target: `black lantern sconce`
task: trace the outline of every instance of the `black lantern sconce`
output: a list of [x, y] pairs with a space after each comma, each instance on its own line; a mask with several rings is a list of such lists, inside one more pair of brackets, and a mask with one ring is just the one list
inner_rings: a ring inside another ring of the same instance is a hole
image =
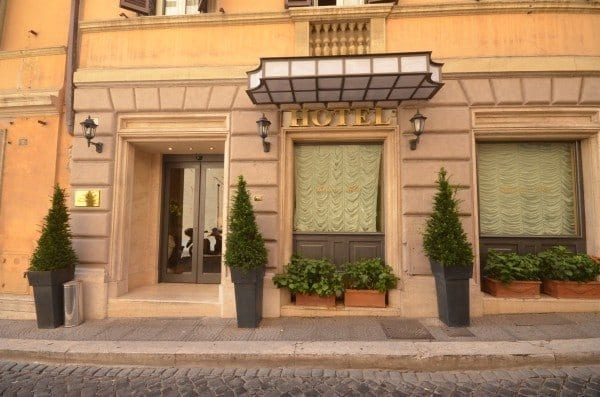
[[266, 117], [264, 113], [263, 113], [261, 118], [258, 119], [256, 123], [257, 123], [258, 133], [262, 140], [263, 145], [263, 149], [265, 153], [270, 151], [270, 143], [265, 140], [268, 136], [269, 130], [271, 123]]
[[79, 124], [82, 126], [83, 132], [84, 137], [86, 138], [88, 143], [88, 148], [90, 145], [94, 145], [97, 153], [102, 153], [103, 147], [103, 143], [99, 142], [92, 142], [92, 139], [95, 137], [96, 129], [98, 126], [92, 118], [88, 114], [88, 117], [82, 122]]
[[417, 112], [410, 120], [413, 126], [413, 133], [416, 137], [416, 138], [409, 140], [411, 150], [416, 150], [418, 142], [419, 142], [420, 136], [424, 131], [425, 120], [428, 118], [424, 116], [417, 110]]

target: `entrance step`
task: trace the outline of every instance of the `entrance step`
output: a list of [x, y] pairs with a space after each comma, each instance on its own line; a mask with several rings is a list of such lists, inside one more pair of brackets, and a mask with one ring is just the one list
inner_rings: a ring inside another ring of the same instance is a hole
[[331, 308], [310, 306], [296, 306], [294, 303], [289, 305], [283, 305], [281, 308], [281, 317], [310, 317], [359, 316], [400, 316], [401, 310], [397, 308], [374, 308], [346, 307], [339, 303], [335, 308]]
[[483, 294], [483, 315], [502, 314], [533, 313], [589, 312], [600, 312], [600, 299], [572, 299], [556, 298], [544, 295], [539, 298], [498, 298], [487, 294]]
[[2, 294], [0, 294], [0, 319], [6, 319], [27, 320], [36, 319], [34, 300], [32, 295]]
[[219, 301], [219, 285], [211, 284], [188, 284], [163, 283], [154, 285], [137, 288], [119, 297], [108, 299], [108, 317], [220, 317], [221, 311], [221, 305]]

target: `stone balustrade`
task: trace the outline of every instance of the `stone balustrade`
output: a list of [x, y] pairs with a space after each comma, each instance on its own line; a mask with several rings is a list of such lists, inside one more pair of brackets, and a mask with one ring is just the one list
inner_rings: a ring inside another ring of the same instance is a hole
[[315, 22], [310, 24], [310, 55], [315, 56], [344, 55], [364, 54], [369, 53], [370, 44], [369, 35], [369, 20], [361, 21], [333, 22]]

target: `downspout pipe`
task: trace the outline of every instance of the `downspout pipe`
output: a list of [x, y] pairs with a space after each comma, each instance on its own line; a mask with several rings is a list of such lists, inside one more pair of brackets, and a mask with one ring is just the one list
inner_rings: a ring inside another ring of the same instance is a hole
[[72, 136], [74, 136], [74, 82], [73, 82], [76, 59], [77, 59], [78, 33], [78, 25], [80, 4], [80, 0], [71, 0], [71, 9], [69, 22], [69, 26], [66, 69], [65, 96], [65, 102], [66, 124], [68, 133]]

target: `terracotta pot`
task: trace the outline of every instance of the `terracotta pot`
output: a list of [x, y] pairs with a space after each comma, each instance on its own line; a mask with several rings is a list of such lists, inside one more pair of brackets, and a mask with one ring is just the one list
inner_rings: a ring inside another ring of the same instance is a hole
[[386, 307], [385, 298], [386, 295], [385, 292], [381, 292], [374, 290], [363, 290], [345, 289], [344, 302], [345, 306], [350, 307], [373, 307], [382, 308]]
[[540, 298], [541, 281], [516, 281], [506, 284], [492, 278], [485, 277], [483, 281], [483, 291], [497, 297], [533, 298]]
[[322, 297], [317, 295], [296, 294], [296, 305], [301, 306], [310, 306], [331, 307], [335, 307], [335, 297], [334, 295]]
[[598, 281], [587, 282], [583, 283], [571, 281], [544, 280], [542, 286], [542, 292], [556, 298], [578, 298], [587, 299], [600, 298], [600, 282]]

